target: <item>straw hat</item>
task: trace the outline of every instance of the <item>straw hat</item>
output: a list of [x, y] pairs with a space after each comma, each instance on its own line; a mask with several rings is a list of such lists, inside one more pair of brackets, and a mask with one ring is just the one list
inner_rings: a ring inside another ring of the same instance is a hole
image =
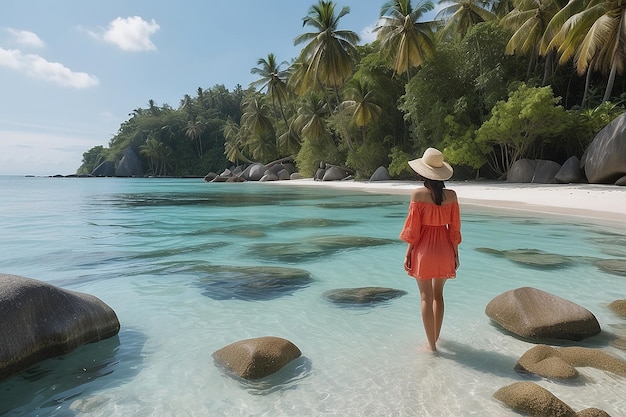
[[423, 177], [429, 179], [443, 181], [450, 179], [453, 173], [452, 167], [444, 161], [443, 154], [438, 150], [434, 148], [429, 148], [425, 150], [422, 158], [409, 161], [408, 163], [413, 170]]

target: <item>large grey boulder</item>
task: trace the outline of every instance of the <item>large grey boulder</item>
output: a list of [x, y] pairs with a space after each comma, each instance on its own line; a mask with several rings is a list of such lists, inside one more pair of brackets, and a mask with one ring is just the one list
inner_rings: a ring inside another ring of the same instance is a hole
[[140, 177], [144, 175], [143, 167], [139, 158], [136, 153], [133, 149], [129, 147], [126, 150], [117, 168], [115, 175], [118, 177]]
[[555, 177], [561, 168], [561, 165], [553, 161], [545, 160], [520, 159], [514, 162], [507, 173], [507, 182], [516, 183], [533, 183], [548, 184], [556, 182]]
[[278, 181], [279, 179], [278, 175], [269, 170], [266, 170], [265, 174], [258, 180], [259, 182], [274, 181]]
[[97, 166], [90, 174], [91, 175], [97, 177], [111, 177], [115, 176], [115, 163], [112, 161], [104, 161]]
[[583, 182], [584, 174], [581, 168], [581, 163], [580, 159], [575, 156], [572, 156], [564, 162], [560, 169], [554, 177], [557, 183], [565, 184], [574, 183], [578, 183]]
[[292, 173], [287, 169], [283, 169], [276, 174], [279, 180], [289, 180], [291, 177]]
[[521, 159], [514, 162], [509, 169], [507, 173], [507, 182], [518, 183], [528, 183], [532, 182], [537, 164], [537, 160], [525, 159]]
[[534, 175], [531, 183], [547, 184], [551, 184], [556, 183], [555, 177], [561, 169], [561, 165], [556, 162], [549, 160], [538, 160]]
[[391, 178], [388, 171], [386, 167], [380, 165], [372, 175], [369, 180], [370, 182], [381, 181], [389, 181]]
[[536, 341], [547, 340], [571, 340], [578, 341], [597, 334], [601, 331], [600, 326], [595, 316], [588, 310], [572, 302], [546, 292], [530, 287], [523, 287], [508, 291], [492, 299], [486, 307], [485, 312], [490, 319], [508, 331], [523, 338]]
[[262, 378], [278, 371], [290, 362], [301, 356], [301, 352], [299, 348], [291, 342], [282, 338], [270, 336], [256, 338], [243, 340], [233, 343], [214, 352], [212, 355], [216, 363], [241, 378], [251, 380]]
[[258, 163], [254, 163], [246, 168], [243, 172], [242, 175], [246, 180], [251, 181], [259, 181], [265, 174], [267, 168], [264, 164]]
[[589, 183], [613, 184], [621, 178], [626, 175], [626, 113], [624, 113], [612, 121], [599, 132], [583, 154], [581, 161], [581, 165], [584, 169], [587, 179]]
[[41, 281], [13, 275], [0, 274], [0, 336], [3, 340], [0, 344], [0, 379], [5, 378], [36, 363], [45, 359], [65, 354], [86, 343], [94, 342], [114, 336], [119, 332], [120, 324], [114, 311], [99, 299], [91, 295], [62, 289]]
[[350, 175], [346, 170], [340, 167], [336, 166], [328, 166], [325, 171], [322, 178], [322, 181], [331, 181], [342, 180], [346, 178]]

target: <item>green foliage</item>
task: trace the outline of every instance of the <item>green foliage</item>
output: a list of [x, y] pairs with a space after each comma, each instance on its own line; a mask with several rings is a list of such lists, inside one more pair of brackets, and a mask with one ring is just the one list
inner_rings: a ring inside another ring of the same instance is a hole
[[599, 131], [614, 119], [624, 112], [624, 108], [610, 102], [605, 102], [595, 107], [587, 109], [572, 109], [567, 111], [567, 115], [569, 119], [568, 130], [557, 144], [558, 146], [554, 153], [570, 156], [574, 155], [581, 157], [584, 151], [593, 140]]
[[478, 130], [476, 134], [476, 142], [482, 146], [489, 146], [493, 149], [488, 155], [490, 166], [497, 174], [505, 174], [514, 161], [523, 158], [533, 159], [541, 156], [542, 151], [550, 142], [568, 130], [569, 120], [563, 107], [558, 104], [561, 98], [555, 98], [550, 87], [529, 87], [525, 84], [521, 84], [518, 89], [512, 92], [508, 100], [498, 102], [492, 110], [491, 117]]
[[388, 161], [384, 144], [378, 141], [370, 140], [358, 146], [353, 150], [349, 151], [346, 162], [346, 166], [354, 170], [356, 178], [361, 179], [370, 177], [378, 167], [387, 165]]
[[390, 176], [395, 176], [403, 178], [408, 176], [413, 172], [409, 166], [408, 163], [409, 160], [415, 159], [415, 157], [405, 152], [398, 147], [393, 147], [390, 152], [389, 157], [391, 160], [388, 170]]
[[99, 145], [92, 148], [88, 152], [83, 153], [82, 164], [77, 171], [77, 174], [82, 175], [87, 175], [91, 173], [96, 167], [106, 160], [106, 152], [103, 146]]
[[487, 158], [484, 156], [489, 153], [490, 147], [475, 141], [476, 129], [473, 125], [468, 127], [458, 122], [454, 116], [450, 115], [445, 120], [448, 130], [444, 142], [443, 152], [449, 163], [456, 165], [462, 165], [477, 170], [487, 163]]
[[[304, 45], [298, 57], [286, 70], [272, 53], [259, 60], [251, 72], [260, 76], [246, 91], [239, 85], [232, 92], [220, 85], [184, 95], [177, 109], [148, 100], [148, 108], [135, 108], [106, 147], [98, 146], [84, 153], [79, 173], [89, 173], [104, 160], [118, 162], [129, 147], [138, 151], [145, 172], [154, 175], [204, 175], [209, 171], [220, 172], [231, 163], [265, 162], [294, 155], [301, 174], [312, 177], [322, 162], [353, 168], [358, 178], [366, 178], [378, 167], [389, 163], [388, 172], [396, 178], [414, 178], [407, 162], [431, 146], [442, 150], [447, 160], [463, 171], [502, 176], [517, 158], [548, 158], [560, 162], [573, 155], [581, 156], [597, 132], [624, 110], [622, 105], [606, 103], [591, 109], [573, 108], [572, 104], [599, 104], [607, 75], [595, 73], [588, 80], [578, 77], [571, 65], [555, 65], [552, 57], [504, 55], [513, 34], [480, 5], [456, 0], [449, 10], [448, 32], [439, 30], [445, 25], [422, 21], [421, 16], [432, 7], [432, 2], [421, 2], [414, 8], [411, 1], [388, 1], [383, 6], [377, 41], [358, 47], [356, 33], [337, 26], [350, 9], [337, 7], [332, 1], [320, 1], [311, 7], [303, 22], [310, 31], [297, 37], [295, 43]], [[542, 77], [542, 65], [551, 87], [537, 88]], [[571, 53], [576, 53], [577, 43], [571, 43]], [[623, 76], [614, 81], [623, 87]], [[566, 99], [563, 106], [555, 94]], [[585, 32], [572, 26], [572, 33]], [[395, 58], [390, 67], [389, 55]]]
[[216, 86], [207, 90], [199, 88], [197, 97], [185, 96], [179, 109], [174, 109], [167, 105], [159, 106], [150, 99], [148, 109], [136, 108], [130, 115], [130, 119], [121, 124], [117, 134], [110, 140], [108, 148], [96, 147], [83, 155], [83, 164], [79, 169], [79, 173], [88, 173], [104, 159], [118, 163], [128, 148], [137, 150], [145, 172], [149, 175], [204, 176], [210, 171], [219, 172], [229, 165], [224, 154], [225, 150], [224, 127], [228, 118], [236, 118], [237, 122], [241, 116], [241, 102], [246, 93], [239, 87], [230, 92], [222, 86]]
[[324, 146], [320, 146], [319, 142], [313, 139], [305, 139], [300, 150], [296, 156], [296, 163], [301, 174], [306, 177], [313, 177], [322, 162], [338, 165], [342, 165], [343, 160], [341, 157], [339, 152], [336, 147], [328, 143]]

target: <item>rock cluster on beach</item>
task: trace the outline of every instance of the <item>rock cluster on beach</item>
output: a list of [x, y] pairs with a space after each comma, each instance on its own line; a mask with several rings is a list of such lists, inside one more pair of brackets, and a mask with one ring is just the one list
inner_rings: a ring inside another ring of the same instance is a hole
[[570, 183], [581, 183], [626, 185], [626, 112], [616, 118], [601, 130], [587, 148], [580, 160], [575, 156], [570, 157], [562, 165], [550, 160], [522, 159], [515, 161], [507, 174], [507, 181], [514, 183], [537, 183], [544, 184], [559, 183], [563, 184]]
[[[234, 182], [257, 181], [261, 182], [270, 181], [278, 181], [300, 179], [304, 178], [297, 171], [293, 163], [277, 162], [268, 164], [254, 163], [244, 167], [240, 166], [227, 169], [218, 174], [213, 172], [208, 173], [203, 179], [207, 182]], [[341, 167], [321, 162], [313, 178], [315, 181], [343, 181], [353, 179], [354, 172], [344, 167]], [[386, 167], [381, 166], [372, 174], [369, 180], [370, 182], [381, 181], [389, 181], [391, 178]]]
[[84, 344], [106, 339], [119, 333], [120, 324], [114, 311], [99, 299], [91, 295], [62, 289], [40, 281], [14, 275], [0, 274], [0, 333], [2, 340], [0, 347], [0, 379], [5, 378], [34, 364], [45, 359], [65, 354]]

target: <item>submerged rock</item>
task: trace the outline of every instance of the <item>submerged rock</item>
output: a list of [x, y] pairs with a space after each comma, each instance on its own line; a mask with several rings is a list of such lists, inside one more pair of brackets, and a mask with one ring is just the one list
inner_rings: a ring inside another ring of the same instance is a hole
[[490, 248], [477, 248], [476, 250], [480, 252], [504, 257], [513, 262], [537, 268], [552, 268], [565, 267], [570, 265], [573, 260], [569, 257], [545, 252], [535, 249], [515, 249], [502, 251]]
[[2, 338], [0, 345], [0, 380], [43, 360], [68, 353], [86, 343], [94, 342], [114, 336], [119, 332], [120, 326], [117, 316], [111, 308], [99, 299], [91, 295], [62, 289], [41, 281], [13, 275], [0, 274], [0, 334]]
[[608, 306], [613, 312], [620, 316], [624, 318], [626, 318], [626, 299], [622, 300], [616, 300], [610, 303]]
[[534, 267], [548, 267], [550, 268], [566, 266], [571, 262], [567, 257], [556, 254], [547, 253], [534, 249], [518, 249], [516, 250], [510, 250], [504, 251], [504, 256], [511, 261]]
[[214, 352], [212, 356], [217, 364], [241, 378], [252, 380], [262, 378], [270, 375], [278, 371], [290, 362], [300, 357], [301, 353], [300, 349], [290, 341], [282, 338], [270, 336], [256, 338], [243, 340], [233, 343]]
[[289, 295], [298, 290], [306, 287], [314, 280], [309, 272], [301, 269], [280, 267], [256, 266], [207, 266], [202, 268], [202, 277], [197, 285], [203, 289], [202, 294], [212, 299], [223, 300], [237, 299], [246, 301], [275, 299], [285, 295]]
[[261, 244], [252, 246], [249, 252], [252, 256], [259, 257], [263, 259], [273, 259], [286, 262], [295, 262], [329, 255], [344, 250], [378, 246], [397, 243], [395, 240], [362, 236], [345, 236], [326, 236], [316, 237], [295, 243], [275, 243]]
[[392, 288], [374, 287], [362, 287], [358, 288], [345, 288], [326, 291], [323, 296], [330, 301], [336, 304], [343, 305], [373, 305], [382, 302], [388, 301], [402, 296], [407, 294], [407, 291], [397, 290]]
[[490, 319], [508, 331], [523, 338], [536, 341], [545, 340], [581, 340], [600, 333], [600, 326], [595, 316], [588, 310], [572, 302], [546, 292], [530, 287], [523, 287], [506, 292], [492, 299], [486, 307], [485, 312]]
[[339, 220], [320, 218], [305, 218], [301, 219], [282, 221], [276, 225], [280, 228], [287, 228], [291, 229], [298, 228], [312, 228], [333, 227], [337, 227], [349, 225], [356, 223], [356, 221], [348, 220]]
[[599, 268], [604, 271], [615, 275], [626, 276], [626, 260], [620, 259], [605, 259], [601, 260], [595, 261], [595, 265]]

